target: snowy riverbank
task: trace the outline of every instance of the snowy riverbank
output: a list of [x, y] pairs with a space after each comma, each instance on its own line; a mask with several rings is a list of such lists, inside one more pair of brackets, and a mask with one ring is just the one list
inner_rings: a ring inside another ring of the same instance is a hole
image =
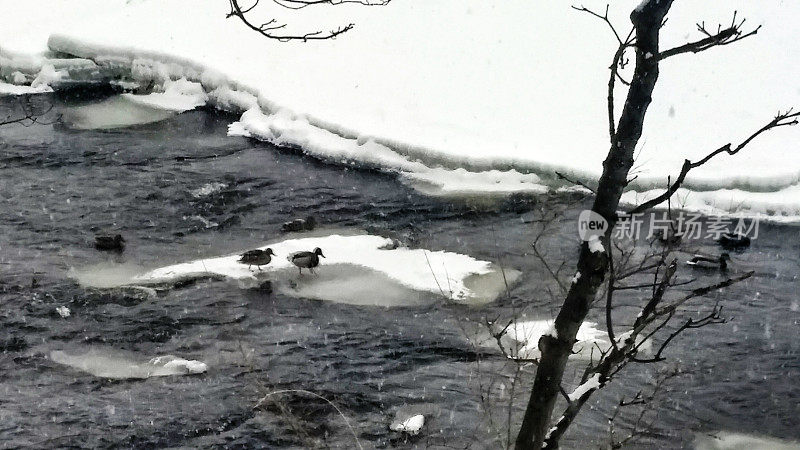
[[[1, 2], [7, 24], [0, 32], [0, 76], [8, 83], [46, 85], [63, 77], [91, 77], [93, 73], [111, 74], [171, 94], [169, 82], [182, 79], [200, 84], [208, 104], [246, 114], [230, 131], [294, 147], [330, 161], [371, 166], [394, 172], [425, 193], [452, 195], [487, 193], [538, 192], [564, 185], [552, 176], [555, 168], [589, 180], [598, 174], [606, 151], [604, 85], [613, 39], [600, 25], [564, 6], [544, 6], [516, 0], [492, 6], [479, 2], [392, 3], [385, 7], [325, 6], [294, 12], [267, 8], [253, 12], [288, 22], [295, 28], [330, 28], [342, 23], [356, 22], [356, 29], [336, 40], [311, 43], [281, 43], [265, 39], [225, 16], [226, 3], [164, 2], [91, 1], [29, 5]], [[694, 38], [696, 21], [727, 22], [736, 7], [753, 25], [764, 24], [758, 36], [736, 45], [665, 61], [636, 164], [638, 176], [627, 199], [666, 183], [666, 176], [676, 174], [684, 157], [697, 158], [729, 141], [742, 139], [780, 110], [800, 103], [800, 91], [785, 83], [784, 75], [795, 72], [795, 61], [787, 56], [800, 45], [791, 32], [800, 6], [771, 1], [755, 9], [743, 2], [675, 4], [663, 41], [667, 47]], [[800, 220], [800, 152], [795, 152], [797, 131], [783, 128], [758, 139], [742, 155], [724, 156], [692, 173], [681, 201], [687, 210], [767, 216], [780, 221]], [[632, 3], [611, 10], [613, 20], [622, 24]], [[442, 18], [447, 17], [448, 30], [441, 29]], [[65, 55], [80, 58], [69, 63]]]

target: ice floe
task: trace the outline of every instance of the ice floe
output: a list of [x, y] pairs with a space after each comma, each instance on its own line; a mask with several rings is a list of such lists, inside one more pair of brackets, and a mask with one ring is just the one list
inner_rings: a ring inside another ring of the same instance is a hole
[[76, 353], [59, 350], [50, 351], [50, 359], [55, 362], [90, 374], [97, 377], [115, 379], [143, 379], [151, 377], [178, 375], [198, 374], [206, 372], [208, 368], [206, 364], [200, 361], [183, 359], [172, 355], [167, 355], [140, 361], [136, 355], [107, 349], [93, 348]]
[[[514, 357], [529, 359], [539, 358], [541, 353], [538, 347], [539, 339], [546, 334], [556, 336], [554, 325], [554, 320], [534, 319], [522, 319], [513, 322], [508, 328], [503, 339], [504, 343]], [[577, 342], [573, 346], [573, 354], [569, 357], [577, 359], [585, 359], [598, 358], [601, 352], [607, 351], [611, 346], [607, 332], [599, 328], [596, 322], [585, 321], [579, 329], [576, 338]], [[639, 351], [648, 352], [652, 344], [648, 341], [640, 346]], [[624, 339], [628, 337], [630, 333], [625, 333], [616, 339], [619, 343], [624, 343]]]
[[421, 414], [417, 414], [407, 418], [405, 420], [392, 422], [389, 427], [391, 431], [404, 432], [414, 435], [418, 434], [420, 430], [424, 425], [425, 421], [425, 417]]
[[749, 434], [725, 431], [721, 431], [713, 433], [697, 433], [694, 443], [695, 450], [800, 450], [800, 442], [780, 439], [771, 437]]
[[[457, 253], [400, 247], [391, 249], [393, 242], [390, 238], [371, 235], [328, 235], [285, 240], [272, 243], [260, 248], [271, 248], [276, 255], [261, 271], [238, 262], [239, 254], [204, 259], [161, 267], [133, 277], [130, 284], [163, 283], [194, 277], [218, 276], [237, 281], [244, 287], [256, 286], [266, 278], [277, 281], [282, 291], [295, 296], [359, 304], [388, 304], [425, 302], [414, 294], [420, 292], [440, 296], [459, 302], [484, 302], [494, 300], [505, 288], [501, 269], [492, 263]], [[316, 275], [308, 274], [300, 275], [285, 257], [295, 252], [311, 250], [316, 247], [322, 248], [326, 257], [322, 261]], [[520, 274], [514, 270], [504, 269], [506, 279], [511, 283]]]

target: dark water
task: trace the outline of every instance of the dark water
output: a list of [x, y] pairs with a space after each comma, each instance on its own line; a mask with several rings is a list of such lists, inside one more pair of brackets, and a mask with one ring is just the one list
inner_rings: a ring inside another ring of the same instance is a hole
[[[475, 345], [475, 324], [523, 310], [530, 318], [551, 318], [559, 304], [546, 291], [554, 286], [528, 247], [536, 232], [529, 220], [552, 210], [566, 211], [543, 243], [551, 259], [575, 265], [574, 218], [587, 201], [577, 198], [440, 199], [427, 197], [402, 184], [394, 175], [324, 164], [297, 152], [226, 135], [226, 126], [237, 117], [208, 111], [193, 111], [156, 123], [109, 130], [79, 130], [60, 124], [0, 129], [0, 447], [133, 448], [174, 447], [265, 448], [357, 448], [342, 418], [325, 401], [303, 393], [278, 394], [264, 409], [252, 408], [263, 395], [280, 390], [309, 390], [334, 402], [350, 421], [364, 447], [500, 448], [506, 433], [503, 428], [514, 367], [488, 345]], [[566, 448], [596, 448], [607, 441], [606, 415], [622, 394], [630, 396], [656, 376], [660, 367], [680, 367], [683, 373], [666, 386], [651, 432], [634, 446], [687, 447], [697, 432], [733, 431], [800, 440], [800, 341], [800, 299], [797, 295], [800, 241], [797, 227], [762, 225], [759, 238], [747, 252], [734, 255], [734, 269], [757, 270], [754, 279], [691, 303], [684, 317], [704, 313], [718, 298], [730, 322], [680, 337], [667, 353], [669, 361], [661, 366], [633, 366], [586, 409], [563, 443]], [[148, 297], [137, 291], [84, 289], [70, 277], [71, 271], [120, 265], [134, 270], [246, 249], [279, 237], [282, 222], [311, 215], [327, 227], [359, 229], [397, 238], [411, 246], [464, 253], [523, 271], [522, 278], [508, 295], [487, 306], [452, 305], [443, 300], [432, 305], [394, 308], [356, 306], [285, 297], [210, 279]], [[93, 349], [142, 361], [165, 353], [208, 362], [210, 371], [201, 375], [114, 381], [95, 377], [49, 360], [51, 350], [78, 351]], [[429, 417], [422, 434], [408, 438], [387, 430], [397, 410], [427, 411]], [[125, 235], [129, 246], [123, 255], [103, 254], [91, 248], [95, 230], [112, 230]], [[524, 405], [530, 368], [517, 388], [515, 416]], [[620, 298], [619, 316], [635, 314], [636, 295]], [[36, 101], [73, 105], [83, 100], [45, 95]], [[71, 309], [72, 316], [62, 319], [54, 309], [63, 305]], [[206, 195], [197, 190], [217, 183], [225, 185]], [[636, 419], [633, 411], [623, 413], [622, 425]], [[685, 273], [710, 281], [719, 275]], [[591, 312], [594, 321], [602, 322], [600, 309]], [[575, 363], [569, 373], [578, 376], [582, 367]], [[710, 243], [701, 243], [701, 250], [716, 251]], [[480, 399], [490, 389], [490, 405]]]

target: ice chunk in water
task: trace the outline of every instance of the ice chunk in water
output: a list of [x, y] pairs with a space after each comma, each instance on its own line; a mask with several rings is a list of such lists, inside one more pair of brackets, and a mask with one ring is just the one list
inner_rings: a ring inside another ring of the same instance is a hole
[[201, 361], [193, 360], [188, 360], [171, 355], [162, 356], [153, 358], [146, 362], [136, 362], [139, 358], [135, 355], [107, 349], [92, 348], [81, 353], [75, 354], [59, 350], [52, 351], [49, 358], [53, 361], [90, 374], [97, 377], [115, 379], [142, 379], [159, 376], [197, 374], [204, 373], [207, 369], [207, 365]]

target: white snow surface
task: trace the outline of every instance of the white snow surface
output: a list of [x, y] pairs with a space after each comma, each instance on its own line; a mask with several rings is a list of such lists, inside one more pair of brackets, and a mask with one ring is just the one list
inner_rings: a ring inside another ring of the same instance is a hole
[[35, 87], [27, 85], [18, 85], [4, 82], [0, 81], [0, 95], [6, 94], [11, 95], [38, 94], [37, 93], [51, 92], [53, 91], [51, 87], [46, 85], [39, 85]]
[[598, 236], [593, 236], [589, 239], [588, 244], [589, 248], [592, 253], [603, 253], [605, 250], [603, 245]]
[[202, 106], [206, 104], [208, 97], [200, 83], [188, 81], [184, 77], [174, 81], [170, 80], [165, 81], [163, 86], [164, 92], [159, 92], [143, 95], [138, 95], [127, 93], [121, 95], [132, 102], [155, 108], [178, 112], [182, 112]]
[[[518, 357], [527, 359], [540, 358], [541, 353], [538, 347], [539, 340], [543, 335], [548, 334], [555, 337], [554, 320], [535, 319], [533, 320], [519, 320], [508, 327], [506, 335], [511, 339], [512, 343], [510, 347]], [[593, 348], [595, 359], [599, 356], [598, 348], [605, 350], [611, 347], [606, 332], [596, 327], [597, 323], [585, 321], [580, 327], [576, 337], [577, 341], [573, 347], [573, 354], [569, 357], [577, 359], [591, 359]]]
[[416, 435], [424, 425], [425, 421], [425, 416], [421, 414], [417, 414], [408, 418], [401, 422], [394, 422], [389, 426], [392, 431], [402, 432], [406, 432], [413, 435]]
[[[0, 0], [3, 17], [0, 29], [0, 81], [33, 80], [43, 72], [39, 87], [54, 81], [43, 54], [48, 48], [94, 61], [97, 65], [130, 69], [133, 81], [154, 82], [156, 86], [182, 78], [202, 85], [210, 104], [241, 113], [257, 105], [272, 127], [292, 146], [298, 138], [314, 152], [332, 145], [336, 157], [410, 174], [408, 180], [432, 186], [440, 193], [533, 191], [543, 189], [528, 173], [551, 175], [554, 168], [590, 181], [600, 173], [608, 147], [605, 98], [608, 64], [616, 41], [599, 20], [571, 9], [568, 3], [554, 5], [524, 0], [488, 2], [478, 0], [396, 1], [382, 7], [365, 7], [357, 4], [323, 5], [290, 12], [268, 1], [251, 12], [255, 21], [271, 18], [287, 23], [287, 32], [330, 29], [353, 22], [356, 28], [334, 40], [284, 43], [266, 39], [232, 19], [226, 19], [227, 2], [94, 0], [27, 2]], [[758, 34], [737, 43], [696, 54], [679, 55], [663, 61], [637, 156], [635, 190], [642, 193], [665, 184], [668, 175], [676, 176], [685, 157], [695, 161], [727, 142], [739, 143], [781, 110], [800, 105], [800, 87], [786, 75], [797, 73], [800, 44], [795, 32], [800, 3], [768, 0], [755, 5], [744, 0], [674, 3], [660, 41], [664, 49], [700, 38], [694, 23], [729, 23], [735, 9], [750, 27], [764, 25]], [[736, 156], [722, 155], [690, 174], [685, 187], [702, 199], [686, 206], [704, 211], [711, 207], [727, 212], [763, 211], [785, 221], [800, 220], [800, 158], [798, 129], [787, 127], [762, 135]], [[464, 186], [441, 179], [460, 166], [475, 174], [493, 169], [509, 173], [509, 187], [498, 188], [497, 175], [481, 174]], [[626, 0], [612, 5], [609, 18], [623, 30], [638, 0]], [[606, 2], [590, 0], [584, 5], [602, 12]], [[325, 133], [313, 134], [306, 128], [317, 128], [350, 142], [340, 142]], [[54, 64], [56, 75], [67, 66]], [[616, 98], [623, 99], [622, 84]]]
[[595, 374], [585, 382], [577, 387], [573, 392], [568, 395], [570, 402], [578, 400], [582, 396], [588, 391], [598, 389], [600, 386], [600, 374]]
[[372, 235], [329, 235], [285, 240], [259, 248], [271, 248], [275, 254], [270, 263], [262, 267], [260, 273], [254, 265], [250, 270], [247, 265], [238, 262], [239, 254], [211, 258], [167, 266], [133, 277], [132, 284], [162, 282], [207, 275], [219, 275], [229, 279], [246, 281], [257, 280], [259, 275], [289, 270], [296, 275], [296, 268], [285, 258], [295, 252], [312, 250], [317, 247], [322, 248], [324, 256], [317, 271], [324, 271], [326, 266], [343, 265], [352, 265], [382, 273], [398, 283], [411, 289], [445, 295], [456, 300], [470, 299], [475, 295], [465, 284], [465, 280], [472, 275], [486, 274], [494, 271], [491, 263], [457, 253], [400, 247], [392, 250], [380, 249], [393, 243], [391, 239]]

